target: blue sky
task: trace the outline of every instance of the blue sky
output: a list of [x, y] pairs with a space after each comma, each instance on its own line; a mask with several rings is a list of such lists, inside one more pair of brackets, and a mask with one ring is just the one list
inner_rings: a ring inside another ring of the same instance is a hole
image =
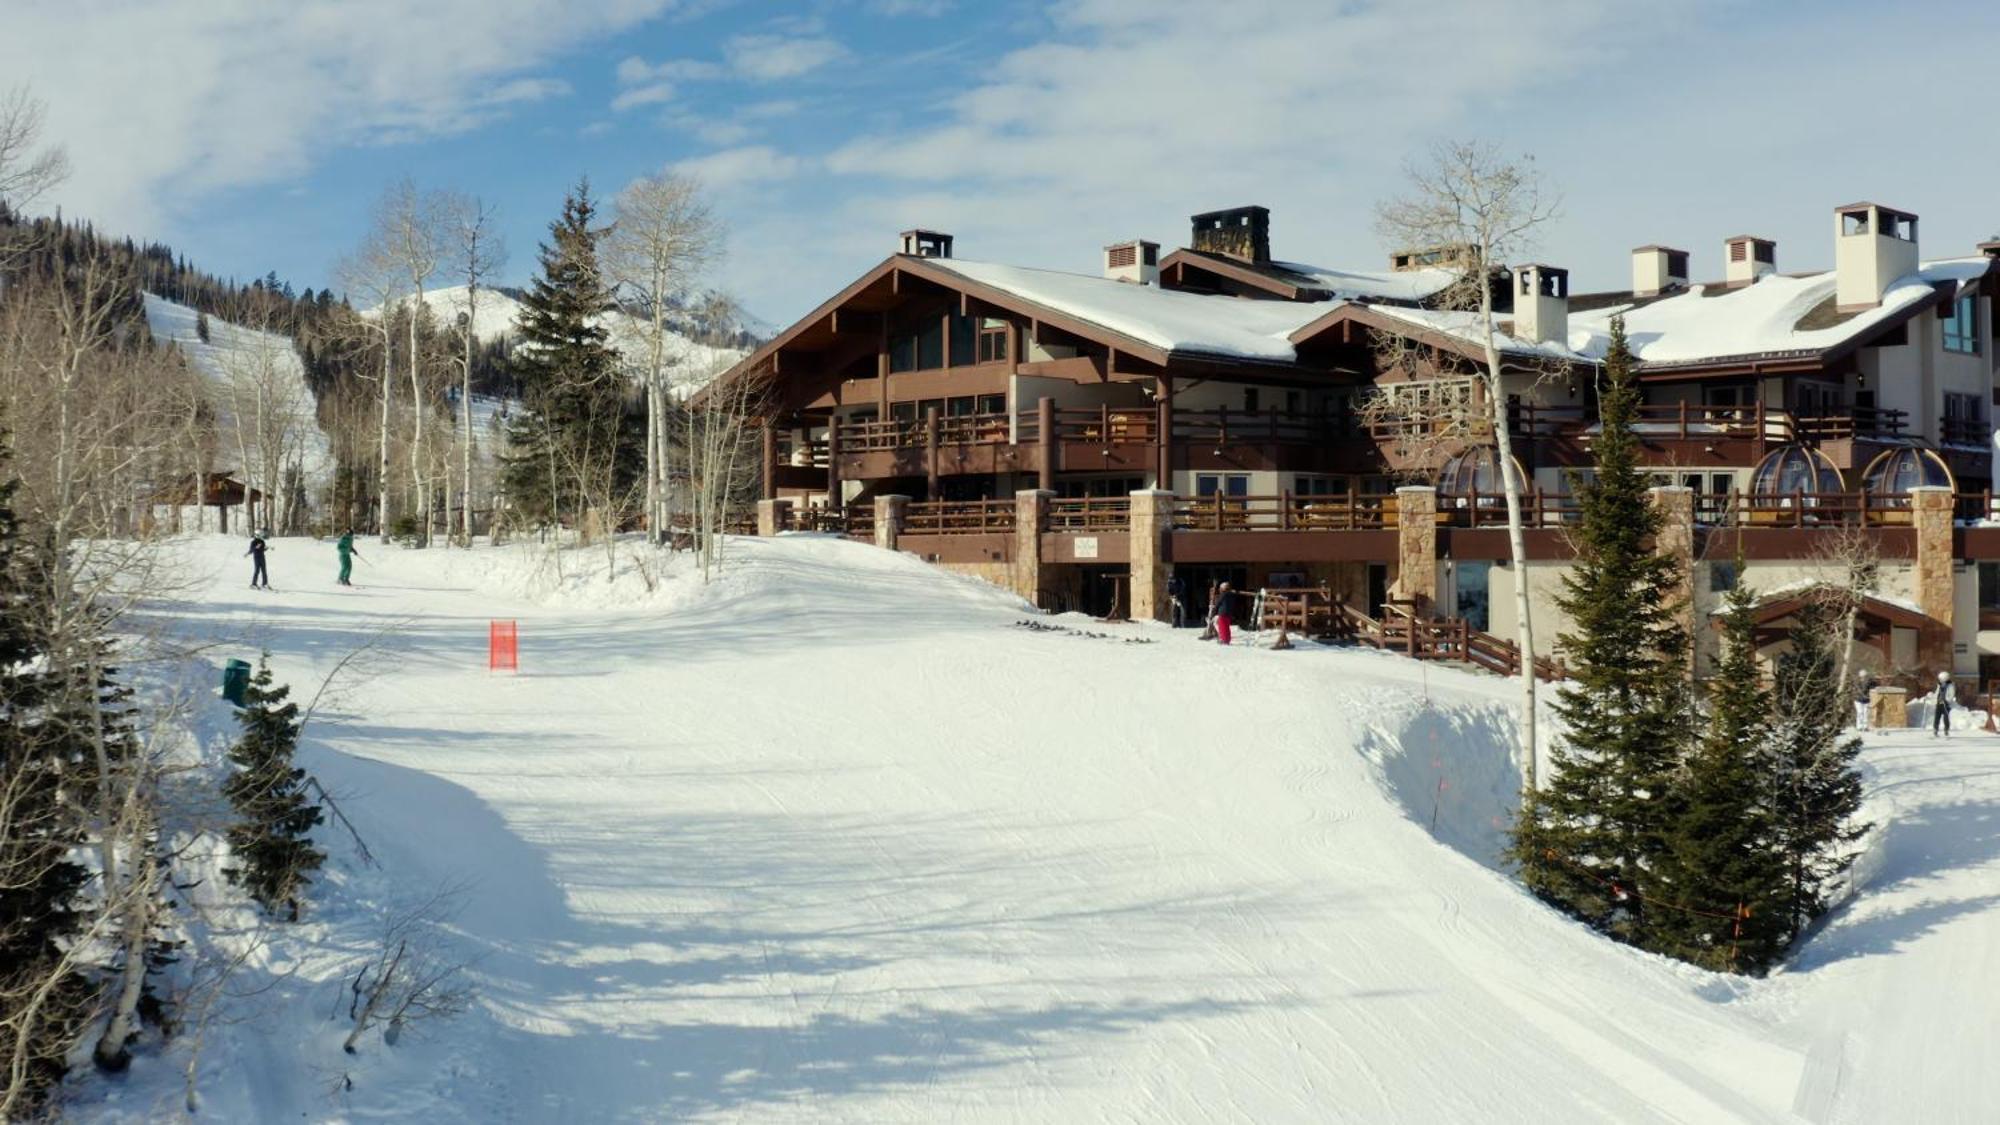
[[2000, 228], [2000, 155], [1979, 110], [1988, 51], [2000, 38], [2000, 5], [1964, 0], [1901, 14], [1871, 4], [1653, 0], [1649, 3], [1479, 0], [1233, 0], [836, 0], [790, 5], [697, 0], [299, 0], [280, 6], [261, 0], [4, 0], [0, 74], [20, 76], [49, 106], [52, 138], [67, 144], [77, 171], [53, 202], [121, 233], [165, 239], [206, 269], [246, 278], [274, 270], [298, 286], [323, 286], [391, 179], [471, 192], [498, 205], [512, 254], [506, 279], [521, 283], [566, 188], [584, 174], [607, 196], [635, 177], [673, 166], [701, 176], [732, 235], [713, 282], [769, 321], [787, 323], [882, 257], [906, 225], [952, 230], [961, 256], [1092, 271], [1102, 244], [1135, 236], [1183, 245], [1188, 213], [1254, 201], [1271, 207], [1278, 256], [1362, 268], [1385, 261], [1371, 208], [1398, 189], [1403, 162], [1436, 138], [1478, 136], [1531, 155], [1565, 202], [1536, 256], [1570, 267], [1579, 290], [1623, 285], [1629, 247], [1659, 241], [1692, 250], [1696, 275], [1718, 274], [1721, 238], [1750, 232], [1778, 239], [1781, 270], [1830, 264], [1832, 207], [1866, 197], [1919, 212], [1926, 255], [1962, 254]]

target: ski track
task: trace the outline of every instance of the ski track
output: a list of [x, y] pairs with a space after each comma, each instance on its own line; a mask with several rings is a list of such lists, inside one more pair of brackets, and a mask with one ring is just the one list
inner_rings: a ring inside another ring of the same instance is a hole
[[[1963, 985], [2000, 979], [1994, 935], [2000, 871], [2000, 740], [1983, 734], [1928, 746], [1904, 734], [1871, 745], [1871, 816], [1887, 821], [1861, 897], [1832, 916], [1789, 971], [1743, 986], [1600, 941], [1542, 908], [1491, 868], [1492, 855], [1440, 846], [1427, 829], [1435, 800], [1442, 839], [1498, 839], [1485, 794], [1512, 776], [1488, 775], [1514, 689], [1504, 682], [1368, 654], [1219, 648], [1160, 627], [1080, 625], [1158, 642], [1140, 645], [1010, 628], [1028, 612], [1004, 593], [859, 544], [791, 536], [737, 545], [732, 571], [706, 592], [682, 572], [655, 598], [521, 591], [524, 551], [408, 552], [366, 544], [357, 590], [335, 588], [331, 545], [286, 539], [271, 561], [283, 593], [248, 592], [236, 540], [191, 540], [208, 585], [169, 613], [182, 629], [242, 649], [262, 645], [303, 704], [342, 655], [372, 636], [383, 648], [316, 718], [304, 751], [384, 864], [370, 894], [465, 881], [457, 932], [477, 959], [478, 1010], [390, 1058], [374, 1044], [350, 1095], [322, 1089], [340, 1031], [322, 1021], [340, 973], [299, 982], [300, 1042], [211, 1047], [216, 1082], [246, 1066], [244, 1109], [257, 1119], [970, 1121], [1964, 1121], [1983, 1100], [1978, 1066], [1940, 1067], [1938, 1052], [1972, 1061], [2000, 1051], [1990, 1005], [1961, 1003]], [[485, 624], [501, 616], [520, 622], [521, 673], [485, 671]], [[148, 1103], [137, 1097], [97, 1107], [110, 1120]]]

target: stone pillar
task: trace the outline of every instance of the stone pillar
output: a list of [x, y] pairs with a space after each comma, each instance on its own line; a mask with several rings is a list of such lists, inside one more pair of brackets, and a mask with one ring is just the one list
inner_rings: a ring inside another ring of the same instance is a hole
[[1016, 497], [1015, 557], [1013, 569], [1015, 593], [1031, 603], [1040, 606], [1041, 578], [1041, 530], [1045, 523], [1048, 503], [1053, 493], [1047, 489], [1018, 490]]
[[1397, 489], [1398, 566], [1391, 592], [1393, 598], [1414, 600], [1417, 616], [1429, 616], [1434, 610], [1438, 592], [1436, 492], [1431, 486], [1405, 486]]
[[1921, 486], [1910, 490], [1916, 549], [1913, 576], [1914, 596], [1920, 610], [1938, 624], [1934, 627], [1919, 634], [1918, 660], [1927, 683], [1938, 671], [1952, 671], [1955, 629], [1954, 519], [1952, 490], [1938, 486]]
[[768, 537], [778, 535], [782, 522], [782, 509], [784, 502], [776, 499], [759, 499], [756, 506], [757, 536]]
[[1698, 629], [1699, 619], [1695, 603], [1695, 514], [1693, 489], [1682, 486], [1660, 486], [1649, 489], [1650, 501], [1662, 519], [1655, 543], [1655, 551], [1673, 560], [1680, 572], [1673, 592], [1682, 602], [1681, 619], [1690, 641], [1690, 656], [1702, 649], [1703, 632]]
[[874, 540], [876, 546], [889, 550], [896, 550], [905, 507], [909, 502], [909, 497], [898, 495], [887, 495], [874, 497]]
[[1131, 616], [1135, 620], [1171, 621], [1171, 611], [1167, 588], [1171, 568], [1170, 542], [1175, 496], [1169, 489], [1146, 489], [1131, 493], [1129, 539]]

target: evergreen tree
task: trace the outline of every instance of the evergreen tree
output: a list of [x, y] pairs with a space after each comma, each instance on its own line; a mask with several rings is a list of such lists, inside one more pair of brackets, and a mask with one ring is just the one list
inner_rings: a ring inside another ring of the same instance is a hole
[[1727, 971], [1761, 973], [1782, 957], [1791, 935], [1784, 908], [1785, 872], [1771, 790], [1772, 700], [1760, 681], [1754, 619], [1755, 600], [1741, 584], [1726, 599], [1722, 655], [1710, 684], [1707, 725], [1689, 764], [1682, 805], [1671, 836], [1670, 881], [1676, 909], [1658, 912], [1654, 920], [1666, 952], [1704, 967]]
[[93, 988], [82, 974], [64, 966], [64, 948], [78, 936], [84, 920], [78, 898], [90, 874], [69, 857], [86, 842], [82, 823], [61, 795], [75, 760], [63, 726], [52, 714], [60, 693], [41, 626], [47, 589], [40, 577], [48, 564], [22, 534], [11, 503], [17, 484], [4, 434], [0, 434], [0, 802], [6, 809], [0, 837], [0, 1058], [13, 1058], [25, 1036], [27, 1071], [22, 1108], [32, 1108], [63, 1079], [70, 1047], [78, 1040], [92, 1004]]
[[322, 821], [322, 811], [306, 797], [303, 781], [306, 772], [292, 763], [300, 728], [297, 704], [287, 701], [288, 687], [273, 684], [266, 654], [245, 694], [245, 705], [237, 716], [244, 732], [228, 754], [237, 770], [224, 785], [224, 791], [239, 819], [226, 833], [236, 866], [223, 869], [232, 882], [243, 887], [270, 913], [284, 907], [290, 920], [298, 920], [300, 894], [310, 874], [320, 867], [326, 856], [311, 843], [310, 831]]
[[1859, 737], [1844, 737], [1847, 706], [1839, 677], [1832, 616], [1817, 602], [1809, 601], [1799, 612], [1788, 651], [1778, 658], [1775, 671], [1777, 703], [1772, 801], [1778, 822], [1778, 840], [1786, 872], [1783, 907], [1789, 933], [1794, 936], [1826, 909], [1827, 886], [1850, 867], [1856, 855], [1853, 846], [1870, 826], [1855, 820], [1863, 799], [1862, 781], [1854, 764], [1862, 746]]
[[[509, 425], [510, 454], [504, 458], [503, 485], [514, 508], [543, 522], [580, 513], [595, 482], [606, 494], [628, 490], [639, 473], [639, 450], [634, 426], [626, 424], [627, 395], [617, 358], [599, 318], [615, 304], [598, 262], [598, 245], [606, 230], [594, 225], [596, 210], [585, 180], [568, 197], [539, 252], [540, 272], [522, 298], [519, 342], [510, 358], [514, 377], [520, 387], [526, 409]], [[604, 474], [593, 483], [589, 474]]]
[[1661, 519], [1651, 502], [1632, 430], [1639, 400], [1621, 319], [1613, 318], [1600, 406], [1601, 426], [1594, 443], [1595, 477], [1578, 481], [1580, 519], [1573, 536], [1578, 555], [1558, 599], [1575, 630], [1560, 639], [1571, 678], [1558, 690], [1556, 708], [1566, 728], [1552, 754], [1553, 776], [1542, 790], [1527, 795], [1514, 828], [1511, 856], [1520, 866], [1524, 880], [1539, 897], [1619, 940], [1650, 946], [1650, 900], [1672, 901], [1664, 859], [1676, 813], [1674, 778], [1692, 739], [1689, 639], [1680, 621], [1679, 566], [1652, 549]]

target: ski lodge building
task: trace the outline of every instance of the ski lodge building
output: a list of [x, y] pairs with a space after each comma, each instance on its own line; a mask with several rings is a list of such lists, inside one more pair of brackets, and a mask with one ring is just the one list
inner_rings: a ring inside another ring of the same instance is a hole
[[[1467, 371], [1485, 355], [1477, 312], [1462, 312], [1460, 256], [1449, 247], [1396, 253], [1385, 271], [1331, 269], [1273, 257], [1268, 210], [1253, 206], [1193, 215], [1188, 247], [1167, 252], [1145, 240], [1106, 246], [1101, 277], [959, 259], [949, 233], [907, 230], [896, 251], [724, 375], [769, 381], [759, 531], [837, 530], [1008, 586], [1046, 608], [1166, 619], [1168, 576], [1180, 576], [1197, 620], [1213, 581], [1243, 589], [1320, 589], [1334, 619], [1400, 645], [1484, 644], [1502, 670], [1515, 628], [1514, 583], [1491, 412]], [[1662, 545], [1686, 556], [1692, 621], [1710, 621], [1721, 593], [1740, 581], [1757, 590], [1772, 643], [1815, 583], [1846, 584], [1846, 557], [1875, 555], [1881, 574], [1856, 626], [1867, 661], [1884, 670], [2000, 678], [2000, 524], [1991, 498], [2000, 242], [1966, 256], [1921, 260], [1915, 215], [1866, 201], [1832, 211], [1833, 270], [1781, 274], [1772, 241], [1744, 234], [1722, 241], [1718, 280], [1696, 281], [1690, 252], [1657, 245], [1631, 251], [1631, 290], [1576, 296], [1558, 267], [1524, 263], [1491, 275], [1509, 438], [1524, 479], [1528, 584], [1542, 650], [1568, 625], [1553, 604], [1568, 557], [1572, 475], [1588, 466], [1610, 318], [1622, 314], [1645, 400], [1638, 429], [1668, 519]]]

